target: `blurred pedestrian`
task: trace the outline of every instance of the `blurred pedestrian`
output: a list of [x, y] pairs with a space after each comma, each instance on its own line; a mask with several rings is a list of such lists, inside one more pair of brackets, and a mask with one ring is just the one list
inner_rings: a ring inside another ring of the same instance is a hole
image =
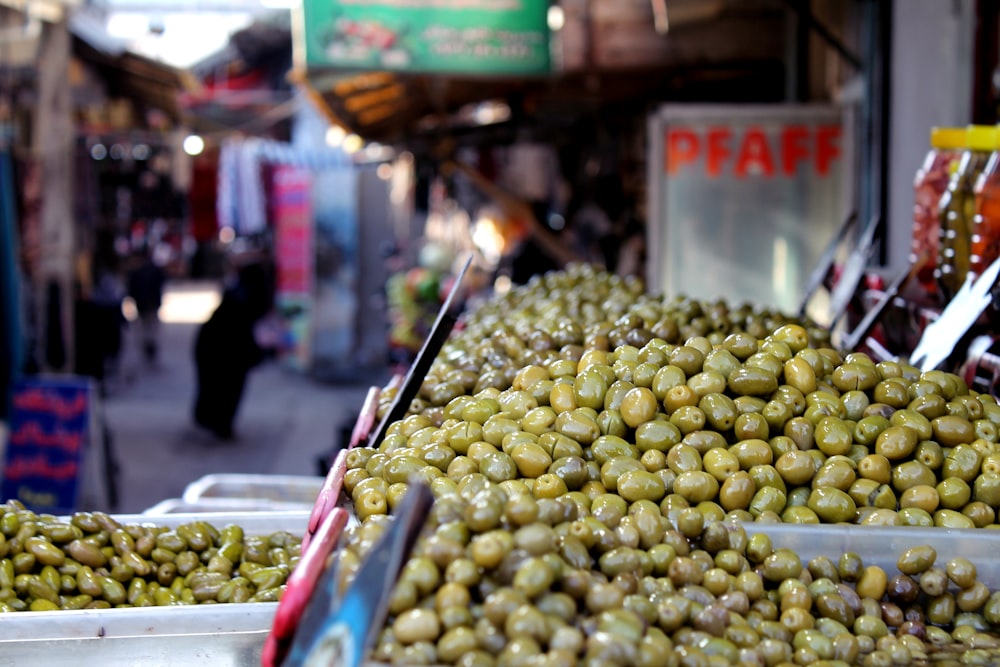
[[239, 269], [236, 283], [224, 291], [220, 305], [198, 331], [195, 344], [195, 359], [197, 371], [197, 385], [193, 416], [196, 424], [210, 431], [221, 440], [234, 439], [233, 425], [249, 372], [266, 358], [271, 350], [258, 342], [255, 331], [257, 325], [273, 308], [273, 282], [269, 268], [259, 261], [244, 265]]
[[108, 381], [117, 376], [120, 360], [124, 328], [127, 323], [122, 312], [125, 289], [118, 271], [117, 259], [112, 253], [97, 254], [92, 272], [85, 260], [78, 268], [80, 275], [76, 285], [74, 346], [75, 350], [74, 373], [95, 378], [102, 396], [108, 392]]
[[154, 261], [148, 245], [144, 245], [137, 255], [137, 263], [128, 273], [128, 294], [134, 302], [138, 318], [139, 338], [141, 343], [143, 354], [148, 364], [153, 365], [157, 362], [158, 352], [159, 313], [162, 301], [165, 278], [165, 271]]

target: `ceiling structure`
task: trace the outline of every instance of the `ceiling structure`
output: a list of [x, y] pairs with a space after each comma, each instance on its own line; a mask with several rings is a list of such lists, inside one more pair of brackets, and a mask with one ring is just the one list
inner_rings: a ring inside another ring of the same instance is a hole
[[[76, 14], [100, 17], [119, 12], [243, 12], [254, 16], [253, 24], [232, 34], [226, 47], [189, 68], [157, 68], [156, 59], [118, 51], [90, 35], [86, 40], [106, 65], [119, 68], [125, 89], [163, 106], [170, 115], [204, 132], [240, 130], [252, 134], [292, 115], [298, 103], [291, 88], [298, 85], [331, 122], [370, 141], [431, 145], [445, 135], [474, 140], [505, 135], [526, 125], [549, 132], [572, 129], [581, 119], [633, 115], [665, 101], [780, 101], [792, 99], [795, 62], [802, 62], [802, 41], [796, 41], [796, 31], [821, 29], [838, 45], [833, 28], [844, 23], [836, 0], [558, 0], [564, 19], [553, 35], [554, 73], [541, 77], [509, 77], [306, 70], [292, 65], [292, 29], [287, 8], [293, 0], [0, 0], [0, 6], [27, 8], [81, 8]], [[165, 99], [175, 85], [176, 100]]]
[[[531, 78], [469, 77], [372, 72], [356, 73], [296, 70], [291, 74], [328, 116], [330, 121], [367, 139], [385, 142], [432, 140], [443, 134], [486, 134], [528, 120], [551, 131], [589, 115], [633, 111], [661, 101], [779, 101], [786, 95], [788, 9], [778, 1], [669, 0], [669, 32], [657, 20], [655, 0], [563, 0], [564, 24], [554, 37], [557, 71], [549, 76]], [[475, 107], [486, 100], [510, 105], [509, 119], [487, 128], [476, 121]]]

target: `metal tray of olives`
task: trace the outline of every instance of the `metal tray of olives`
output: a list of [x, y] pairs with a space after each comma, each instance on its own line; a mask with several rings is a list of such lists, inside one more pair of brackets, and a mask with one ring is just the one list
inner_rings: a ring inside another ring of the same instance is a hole
[[184, 501], [192, 504], [211, 499], [246, 499], [261, 502], [267, 501], [302, 504], [310, 511], [315, 502], [324, 481], [324, 477], [315, 476], [246, 474], [218, 473], [206, 475], [190, 483], [185, 489], [182, 495]]
[[[155, 607], [96, 610], [16, 612], [0, 615], [0, 665], [64, 665], [99, 664], [103, 667], [143, 665], [153, 667], [179, 665], [209, 665], [226, 667], [259, 666], [262, 647], [271, 626], [278, 603], [257, 602], [167, 607]], [[192, 521], [205, 521], [220, 528], [228, 524], [238, 524], [249, 535], [260, 535], [280, 531], [301, 535], [307, 526], [309, 511], [245, 512], [149, 515], [114, 515], [118, 522], [148, 524], [173, 527]]]

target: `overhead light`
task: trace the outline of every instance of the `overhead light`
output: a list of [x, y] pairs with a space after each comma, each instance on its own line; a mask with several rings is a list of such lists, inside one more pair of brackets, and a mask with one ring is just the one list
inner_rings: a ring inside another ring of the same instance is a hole
[[341, 126], [334, 125], [329, 127], [325, 136], [325, 140], [328, 146], [333, 147], [339, 147], [343, 142], [347, 133]]
[[479, 104], [472, 113], [474, 122], [480, 125], [486, 125], [503, 122], [509, 120], [511, 115], [511, 110], [508, 104], [502, 102], [489, 101]]
[[552, 5], [548, 8], [547, 17], [547, 24], [550, 30], [555, 32], [561, 30], [565, 24], [565, 16], [563, 8], [558, 5]]
[[363, 139], [358, 135], [352, 133], [343, 138], [342, 147], [345, 152], [352, 154], [356, 152], [362, 148], [364, 143]]
[[204, 139], [197, 135], [188, 135], [183, 141], [183, 149], [185, 153], [191, 156], [196, 156], [202, 153], [205, 147]]
[[293, 9], [297, 7], [301, 4], [300, 0], [260, 0], [260, 5], [265, 8], [270, 9]]

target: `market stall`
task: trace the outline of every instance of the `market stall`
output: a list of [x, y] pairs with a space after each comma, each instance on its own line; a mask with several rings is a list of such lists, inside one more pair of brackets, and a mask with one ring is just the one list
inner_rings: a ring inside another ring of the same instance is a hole
[[[459, 314], [461, 274], [407, 373], [370, 390], [347, 444], [335, 448], [324, 476], [210, 475], [136, 517], [60, 510], [58, 517], [12, 501], [0, 506], [0, 611], [2, 655], [20, 663], [184, 664], [293, 665], [306, 653], [323, 664], [478, 665], [993, 664], [1000, 660], [1000, 577], [996, 564], [1000, 502], [1000, 406], [989, 374], [997, 265], [973, 253], [968, 210], [978, 210], [981, 236], [990, 228], [984, 187], [967, 156], [939, 193], [937, 228], [918, 237], [940, 240], [931, 280], [943, 294], [921, 301], [921, 311], [946, 324], [957, 309], [967, 329], [923, 324], [912, 342], [893, 333], [893, 311], [874, 308], [874, 292], [900, 297], [903, 313], [917, 301], [901, 282], [880, 286], [864, 269], [877, 251], [878, 217], [841, 211], [843, 164], [848, 162], [841, 115], [827, 107], [783, 107], [664, 109], [649, 117], [648, 210], [652, 241], [647, 274], [619, 275], [589, 263], [571, 263], [468, 301]], [[390, 138], [420, 81], [398, 73], [428, 54], [410, 40], [419, 10], [344, 2], [341, 15], [314, 14], [311, 39], [336, 66], [387, 67], [394, 73], [299, 74], [336, 127]], [[292, 162], [275, 170], [276, 231], [289, 307], [314, 293], [310, 247], [360, 232], [342, 209], [355, 184], [328, 183], [332, 228], [309, 228], [302, 205], [306, 183]], [[544, 69], [534, 32], [507, 25], [498, 44], [475, 32], [443, 67], [473, 66], [477, 49], [518, 55], [525, 67]], [[831, 293], [826, 322], [797, 306], [822, 287]], [[446, 118], [472, 99], [452, 100], [446, 92], [471, 88], [443, 83]], [[439, 48], [462, 24], [433, 23]], [[49, 445], [64, 447], [71, 435], [37, 429]], [[992, 175], [1000, 155], [994, 146], [978, 171]], [[521, 3], [540, 21], [542, 3]], [[988, 151], [967, 141], [962, 154]], [[825, 252], [843, 239], [849, 252]], [[970, 346], [967, 331], [989, 342]]]

